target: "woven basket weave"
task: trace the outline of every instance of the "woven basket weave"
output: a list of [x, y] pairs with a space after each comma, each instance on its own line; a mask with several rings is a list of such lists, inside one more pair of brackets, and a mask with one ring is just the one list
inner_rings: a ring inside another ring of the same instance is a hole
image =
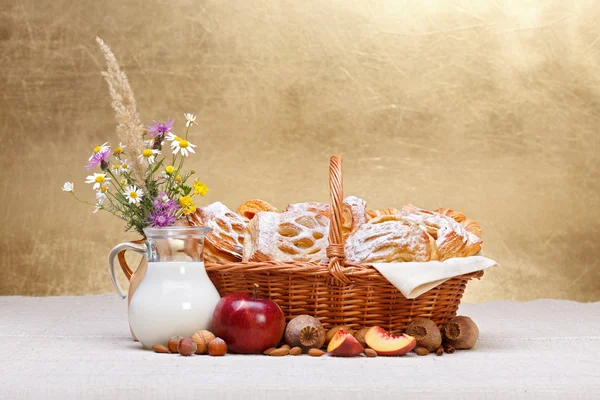
[[303, 314], [315, 316], [321, 321], [326, 329], [343, 324], [358, 328], [378, 325], [392, 333], [402, 333], [411, 320], [418, 317], [428, 318], [440, 325], [455, 316], [467, 283], [471, 278], [481, 278], [483, 271], [454, 277], [414, 299], [407, 299], [372, 266], [350, 264], [345, 262], [341, 223], [343, 195], [341, 156], [333, 156], [330, 161], [330, 179], [331, 213], [329, 243], [327, 254], [330, 260], [329, 265], [303, 262], [271, 262], [206, 263], [207, 273], [221, 295], [239, 291], [251, 293], [256, 282], [259, 286], [259, 294], [271, 298], [282, 308], [288, 321], [294, 317]]

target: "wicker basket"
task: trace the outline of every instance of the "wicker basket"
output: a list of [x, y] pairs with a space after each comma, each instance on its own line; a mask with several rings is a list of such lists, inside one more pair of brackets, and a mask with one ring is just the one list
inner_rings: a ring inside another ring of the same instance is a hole
[[483, 271], [454, 277], [414, 299], [407, 299], [372, 266], [345, 263], [342, 240], [341, 217], [343, 194], [341, 156], [333, 156], [330, 161], [330, 178], [331, 214], [329, 244], [327, 254], [330, 260], [329, 265], [303, 262], [276, 262], [206, 263], [206, 269], [210, 278], [222, 296], [234, 292], [251, 292], [255, 283], [259, 284], [259, 294], [271, 298], [282, 308], [288, 321], [297, 315], [306, 314], [317, 317], [327, 329], [335, 325], [345, 324], [358, 328], [378, 325], [393, 333], [402, 333], [413, 318], [422, 317], [431, 319], [440, 325], [455, 316], [467, 283], [471, 278], [481, 278]]

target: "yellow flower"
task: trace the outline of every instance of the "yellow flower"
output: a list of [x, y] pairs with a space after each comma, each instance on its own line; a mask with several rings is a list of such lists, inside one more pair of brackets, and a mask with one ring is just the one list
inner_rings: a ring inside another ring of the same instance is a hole
[[197, 179], [193, 182], [194, 195], [198, 195], [205, 196], [208, 192], [209, 190], [207, 186], [202, 182]]
[[175, 177], [175, 181], [179, 183], [183, 182], [182, 181], [182, 179], [180, 175], [178, 175]]
[[169, 175], [174, 174], [172, 173], [176, 170], [175, 169], [173, 166], [169, 165], [165, 167], [165, 172]]
[[181, 196], [179, 199], [180, 204], [183, 210], [183, 214], [190, 214], [195, 213], [196, 209], [196, 205], [193, 200], [190, 196]]

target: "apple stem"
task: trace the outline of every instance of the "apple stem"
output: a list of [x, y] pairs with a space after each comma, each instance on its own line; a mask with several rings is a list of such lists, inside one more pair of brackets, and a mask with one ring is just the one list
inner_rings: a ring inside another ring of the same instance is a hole
[[258, 287], [260, 286], [256, 283], [254, 283], [253, 294], [253, 300], [255, 300], [257, 296], [258, 292]]

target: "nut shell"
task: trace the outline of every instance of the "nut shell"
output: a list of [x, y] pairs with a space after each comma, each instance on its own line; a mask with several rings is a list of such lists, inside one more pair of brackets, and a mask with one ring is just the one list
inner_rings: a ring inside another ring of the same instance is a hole
[[224, 340], [218, 337], [214, 339], [208, 344], [208, 351], [209, 355], [214, 356], [222, 356], [226, 354], [227, 352], [227, 346]]
[[178, 353], [178, 347], [180, 340], [185, 338], [181, 336], [174, 336], [170, 338], [168, 342], [168, 348], [171, 353]]
[[197, 347], [196, 354], [206, 354], [208, 350], [208, 345], [214, 338], [215, 340], [215, 335], [211, 332], [207, 330], [200, 330], [195, 333], [192, 338], [196, 343]]
[[184, 338], [182, 339], [181, 339], [178, 345], [178, 351], [181, 356], [190, 356], [196, 352], [197, 348], [196, 342], [193, 339], [189, 338]]
[[362, 328], [354, 333], [354, 335], [353, 335], [358, 342], [359, 342], [365, 349], [367, 346], [365, 339], [365, 335], [369, 328]]

